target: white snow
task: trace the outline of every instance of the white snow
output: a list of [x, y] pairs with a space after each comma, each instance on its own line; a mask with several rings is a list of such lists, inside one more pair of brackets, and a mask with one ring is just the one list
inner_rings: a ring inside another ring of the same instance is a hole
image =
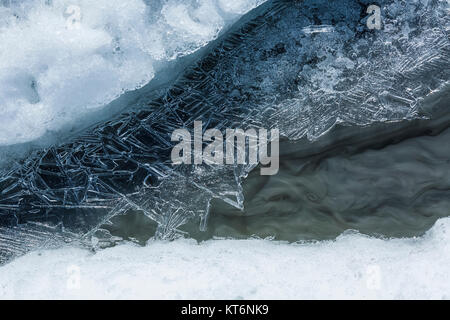
[[48, 131], [59, 131], [69, 123], [74, 124], [81, 116], [107, 104], [125, 92], [142, 87], [154, 77], [156, 65], [193, 52], [217, 37], [219, 32], [245, 13], [266, 0], [238, 0], [230, 1], [200, 0], [196, 1], [182, 0], [51, 0], [8, 0], [0, 2], [0, 146], [26, 142], [39, 138]]
[[155, 299], [252, 299], [337, 298], [363, 299], [372, 298], [417, 299], [450, 299], [450, 217], [438, 221], [434, 227], [423, 237], [414, 239], [376, 239], [353, 233], [344, 234], [334, 241], [298, 244], [291, 244], [262, 240], [212, 240], [199, 244], [190, 240], [180, 240], [172, 242], [151, 242], [145, 247], [122, 245], [93, 254], [82, 249], [68, 248], [31, 253], [0, 268], [0, 299], [22, 298], [41, 299], [97, 298], [114, 299], [142, 298]]

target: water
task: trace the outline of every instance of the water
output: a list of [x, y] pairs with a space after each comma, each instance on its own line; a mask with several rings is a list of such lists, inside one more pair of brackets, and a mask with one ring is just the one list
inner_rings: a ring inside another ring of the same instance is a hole
[[[449, 215], [450, 199], [450, 151], [447, 142], [450, 138], [450, 119], [447, 112], [450, 94], [448, 90], [427, 100], [429, 108], [437, 110], [434, 118], [429, 120], [407, 121], [389, 125], [374, 126], [356, 130], [351, 138], [338, 138], [347, 128], [341, 128], [330, 132], [328, 136], [314, 143], [303, 140], [294, 142], [285, 140], [280, 146], [281, 156], [279, 174], [272, 176], [261, 176], [258, 169], [253, 170], [243, 182], [244, 194], [244, 210], [237, 209], [219, 200], [213, 201], [207, 231], [199, 232], [197, 220], [180, 228], [199, 241], [219, 237], [229, 237], [243, 239], [253, 236], [289, 241], [334, 239], [347, 230], [356, 230], [368, 235], [380, 237], [411, 237], [423, 235], [438, 219]], [[106, 227], [115, 235], [128, 240], [134, 239], [143, 244], [154, 234], [155, 224], [142, 213], [133, 212], [126, 216], [116, 217], [112, 226]], [[313, 151], [307, 149], [314, 145]]]

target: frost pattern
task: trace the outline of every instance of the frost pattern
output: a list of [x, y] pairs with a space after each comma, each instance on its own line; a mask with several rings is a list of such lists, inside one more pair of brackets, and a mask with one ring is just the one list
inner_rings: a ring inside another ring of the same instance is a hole
[[[252, 168], [248, 166], [171, 166], [170, 153], [173, 146], [169, 136], [177, 128], [192, 129], [194, 120], [202, 120], [211, 128], [278, 127], [287, 138], [297, 139], [306, 136], [314, 141], [337, 124], [363, 125], [381, 121], [395, 121], [420, 117], [420, 102], [424, 97], [448, 83], [450, 72], [450, 53], [448, 1], [383, 1], [383, 31], [366, 30], [364, 4], [351, 1], [344, 2], [314, 1], [296, 2], [274, 1], [260, 6], [250, 21], [238, 24], [231, 32], [212, 44], [204, 56], [195, 63], [157, 99], [147, 101], [145, 96], [130, 110], [90, 129], [66, 143], [32, 153], [24, 160], [13, 165], [0, 176], [0, 226], [0, 241], [12, 241], [10, 233], [1, 230], [13, 228], [24, 230], [38, 223], [61, 228], [60, 237], [71, 239], [74, 234], [88, 240], [92, 236], [108, 239], [108, 232], [99, 228], [113, 216], [131, 210], [141, 210], [158, 224], [156, 237], [165, 239], [174, 237], [178, 232], [177, 228], [188, 220], [200, 217], [201, 226], [205, 228], [210, 199], [219, 198], [239, 208], [243, 202], [241, 180]], [[320, 28], [320, 32], [311, 32], [317, 25], [334, 27]], [[0, 245], [0, 254], [5, 254]]]

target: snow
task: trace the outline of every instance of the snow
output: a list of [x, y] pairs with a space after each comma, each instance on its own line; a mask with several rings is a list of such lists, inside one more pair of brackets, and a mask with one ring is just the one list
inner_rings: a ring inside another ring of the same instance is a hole
[[450, 263], [450, 217], [438, 221], [433, 228], [422, 237], [413, 239], [375, 239], [349, 231], [335, 240], [310, 243], [291, 244], [259, 239], [239, 240], [210, 240], [197, 245], [196, 241], [184, 239], [171, 242], [158, 241], [149, 243], [146, 247], [123, 245], [101, 251], [95, 254], [85, 250], [71, 247], [30, 253], [0, 268], [0, 299], [26, 298], [35, 299], [219, 299], [287, 299], [318, 298], [333, 299], [338, 298], [361, 299], [450, 299], [450, 276], [448, 270]]
[[220, 32], [241, 16], [265, 0], [216, 1], [212, 0], [189, 1], [183, 0], [129, 0], [125, 2], [120, 0], [24, 0], [0, 1], [0, 146], [27, 142], [39, 138], [49, 131], [59, 131], [70, 123], [76, 127], [77, 119], [108, 104], [125, 92], [140, 88], [151, 80], [158, 70], [156, 66], [195, 51], [217, 37]]

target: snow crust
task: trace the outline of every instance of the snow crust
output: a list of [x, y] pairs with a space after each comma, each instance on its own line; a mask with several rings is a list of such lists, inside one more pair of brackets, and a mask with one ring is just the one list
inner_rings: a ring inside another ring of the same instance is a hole
[[94, 1], [86, 0], [0, 0], [0, 145], [10, 145], [31, 141], [40, 137], [48, 131], [56, 131], [112, 101], [125, 92], [140, 88], [151, 80], [157, 71], [156, 65], [196, 51], [217, 37], [220, 32], [243, 14], [265, 1], [263, 0], [202, 0], [198, 1], [180, 0], [98, 0]]
[[213, 240], [198, 244], [192, 240], [160, 241], [151, 242], [145, 247], [122, 245], [93, 254], [86, 250], [71, 248], [32, 252], [0, 268], [0, 298], [63, 299], [81, 298], [94, 299], [263, 299], [339, 298], [360, 299], [450, 299], [450, 276], [448, 270], [450, 263], [450, 217], [438, 221], [428, 233], [421, 238], [401, 239], [375, 239], [351, 232], [345, 233], [333, 241], [297, 244], [290, 244], [258, 239], [242, 240]]

